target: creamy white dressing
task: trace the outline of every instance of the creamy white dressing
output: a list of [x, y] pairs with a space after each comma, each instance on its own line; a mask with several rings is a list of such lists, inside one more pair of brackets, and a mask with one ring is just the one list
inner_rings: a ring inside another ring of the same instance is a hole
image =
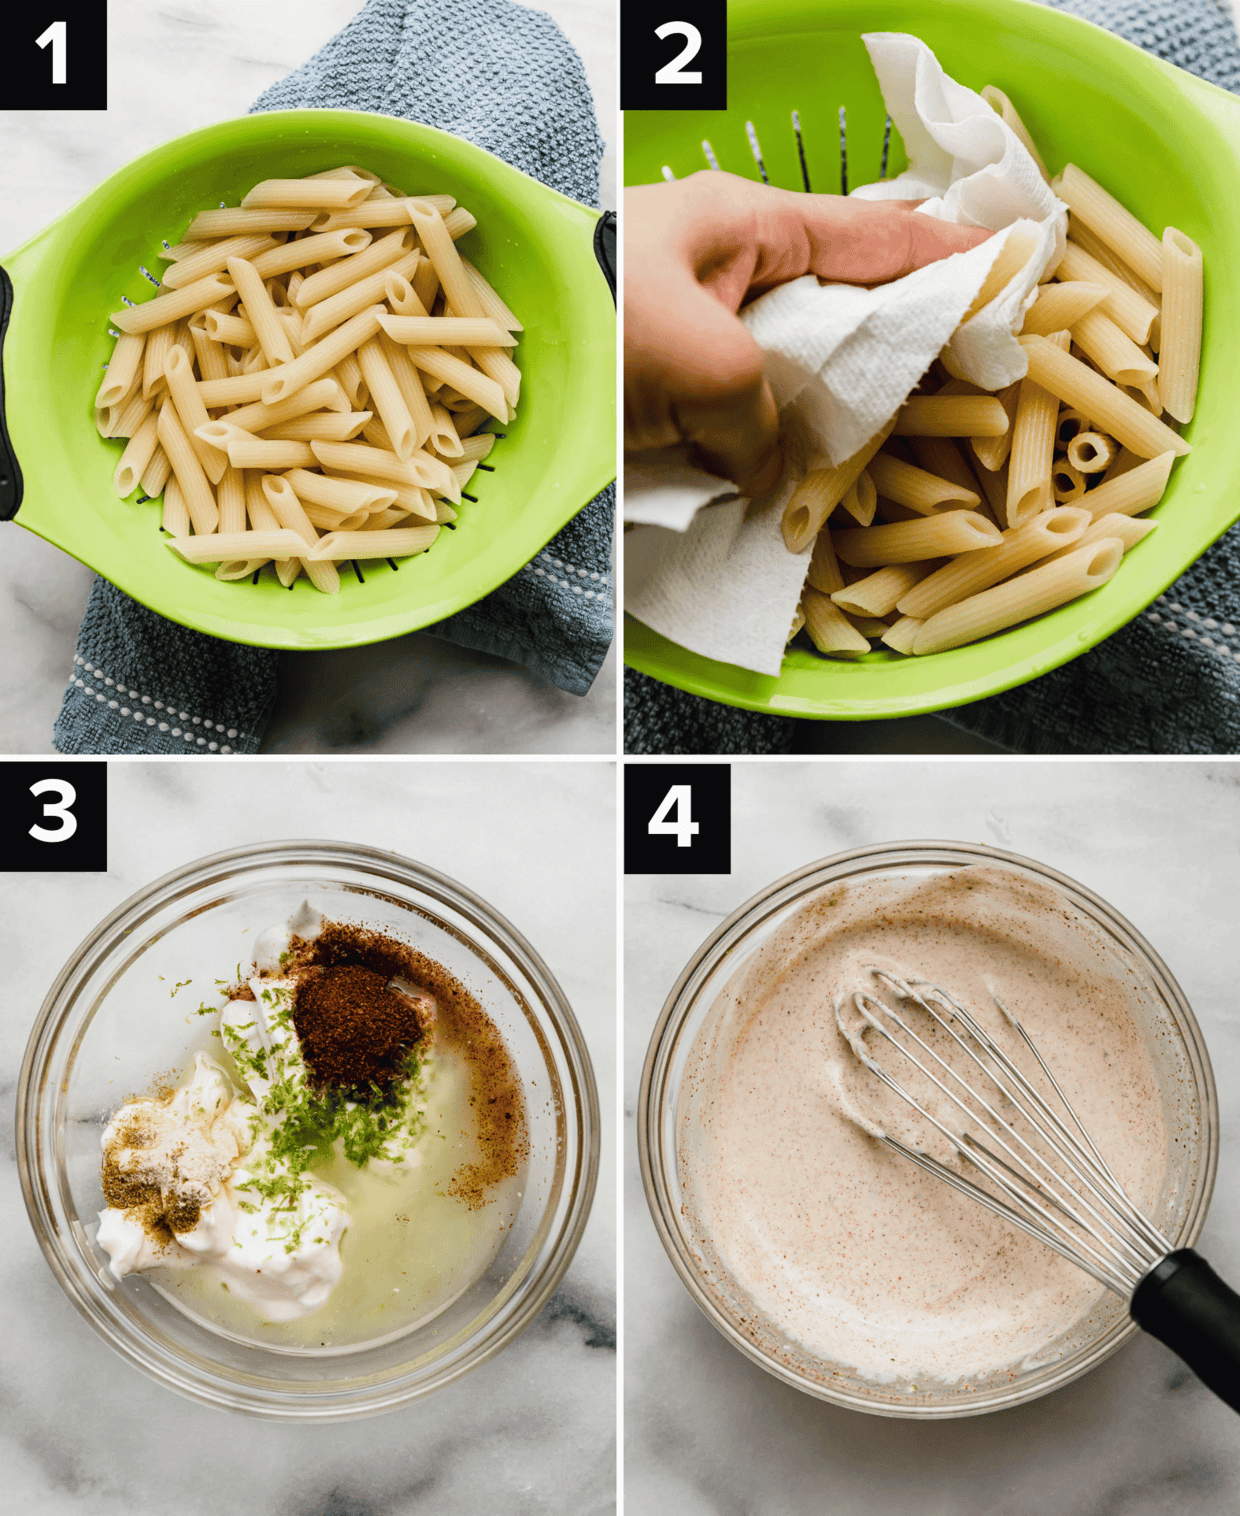
[[1105, 1293], [1087, 1274], [879, 1143], [872, 1133], [885, 1130], [960, 1167], [947, 1141], [890, 1094], [861, 1063], [836, 1024], [835, 1002], [871, 982], [870, 965], [935, 980], [965, 1002], [1001, 1040], [1012, 1037], [992, 999], [996, 991], [1032, 1037], [1107, 1160], [1139, 1206], [1155, 1201], [1167, 1164], [1167, 1137], [1154, 1073], [1133, 1011], [1140, 991], [1132, 965], [1057, 894], [1004, 869], [972, 867], [926, 878], [896, 877], [831, 886], [784, 922], [720, 994], [690, 1050], [677, 1116], [678, 1165], [685, 1191], [685, 1216], [705, 1272], [759, 1338], [782, 1337], [822, 1362], [840, 1364], [867, 1379], [957, 1383], [1050, 1355]]

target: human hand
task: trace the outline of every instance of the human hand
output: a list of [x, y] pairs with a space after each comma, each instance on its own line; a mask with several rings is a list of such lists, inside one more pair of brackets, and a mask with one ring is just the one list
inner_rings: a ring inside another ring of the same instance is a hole
[[678, 181], [626, 190], [624, 208], [625, 448], [639, 451], [687, 441], [695, 445], [705, 467], [757, 497], [775, 487], [782, 469], [775, 402], [763, 374], [764, 354], [736, 314], [745, 299], [810, 272], [833, 281], [869, 285], [895, 280], [931, 262], [974, 247], [991, 235], [986, 229], [962, 227], [916, 213], [914, 201], [870, 201], [779, 190], [719, 171], [704, 171]]

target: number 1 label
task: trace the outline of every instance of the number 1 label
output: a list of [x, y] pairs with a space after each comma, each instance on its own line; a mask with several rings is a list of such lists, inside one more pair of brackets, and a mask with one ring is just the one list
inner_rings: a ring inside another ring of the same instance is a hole
[[37, 45], [41, 48], [51, 47], [52, 67], [52, 84], [57, 85], [67, 84], [67, 22], [60, 20], [52, 23], [37, 39]]
[[27, 0], [6, 20], [4, 46], [0, 50], [0, 115], [10, 110], [107, 111], [108, 0], [92, 0], [89, 5], [67, 5], [49, 0]]

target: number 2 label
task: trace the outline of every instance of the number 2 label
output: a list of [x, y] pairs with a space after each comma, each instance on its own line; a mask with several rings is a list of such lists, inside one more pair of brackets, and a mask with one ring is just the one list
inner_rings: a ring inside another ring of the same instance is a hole
[[700, 70], [685, 72], [683, 66], [693, 60], [701, 50], [702, 38], [700, 30], [691, 23], [684, 21], [670, 21], [655, 28], [655, 35], [661, 40], [677, 35], [684, 37], [686, 45], [678, 55], [655, 73], [655, 84], [672, 84], [701, 85], [702, 75]]

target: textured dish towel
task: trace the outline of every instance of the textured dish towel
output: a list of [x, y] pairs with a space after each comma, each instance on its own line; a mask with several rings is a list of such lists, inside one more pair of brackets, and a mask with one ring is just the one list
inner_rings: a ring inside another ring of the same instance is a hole
[[[1025, 753], [1240, 752], [1240, 526], [1229, 532], [1149, 609], [1097, 647], [1037, 680], [992, 698], [940, 713], [953, 723], [1005, 748]], [[1073, 0], [1053, 6], [1084, 18], [1222, 87], [1240, 92], [1240, 45], [1226, 0]], [[632, 752], [789, 752], [793, 746], [794, 720], [716, 706], [626, 670], [626, 750]]]
[[[598, 206], [598, 168], [603, 149], [581, 60], [549, 15], [506, 0], [369, 0], [364, 9], [306, 65], [264, 92], [253, 111], [311, 107], [365, 110], [412, 119], [467, 139], [549, 186], [588, 205]], [[228, 643], [167, 622], [96, 577], [79, 636], [73, 672], [54, 731], [55, 747], [66, 753], [255, 752], [276, 699], [277, 652]], [[525, 567], [483, 601], [426, 630], [460, 645], [512, 659], [571, 693], [586, 694], [604, 659], [613, 631], [610, 560], [615, 497], [613, 485], [589, 504]]]

